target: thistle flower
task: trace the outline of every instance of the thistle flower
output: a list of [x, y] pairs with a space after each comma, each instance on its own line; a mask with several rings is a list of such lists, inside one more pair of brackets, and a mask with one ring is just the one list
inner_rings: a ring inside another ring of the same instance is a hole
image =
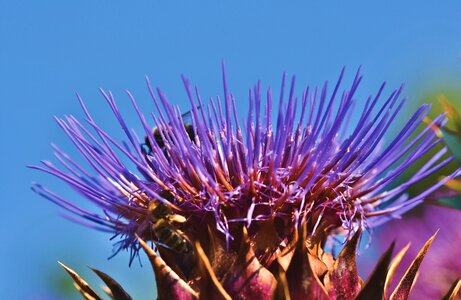
[[[384, 147], [383, 136], [396, 118], [406, 99], [400, 99], [401, 88], [393, 92], [378, 106], [385, 86], [381, 86], [376, 96], [368, 98], [355, 126], [348, 121], [355, 105], [354, 95], [362, 78], [358, 72], [349, 88], [340, 93], [344, 69], [330, 94], [327, 83], [322, 87], [306, 88], [299, 98], [295, 96], [295, 81], [294, 76], [287, 92], [286, 79], [283, 75], [275, 125], [273, 121], [273, 94], [270, 88], [264, 97], [259, 81], [249, 92], [250, 109], [246, 120], [239, 122], [234, 94], [228, 92], [225, 75], [223, 70], [224, 95], [204, 104], [197, 88], [192, 88], [187, 79], [182, 78], [191, 104], [191, 123], [186, 123], [179, 109], [171, 104], [161, 90], [154, 91], [147, 79], [148, 87], [158, 114], [153, 115], [154, 131], [128, 92], [144, 130], [140, 137], [130, 131], [115, 103], [112, 93], [101, 91], [128, 138], [128, 142], [119, 143], [99, 127], [79, 98], [86, 117], [87, 127], [71, 116], [56, 120], [96, 172], [92, 175], [56, 146], [56, 156], [63, 165], [61, 169], [44, 160], [42, 167], [33, 167], [59, 177], [100, 208], [102, 213], [88, 212], [37, 183], [33, 189], [43, 196], [86, 221], [93, 227], [111, 232], [120, 239], [115, 245], [115, 252], [129, 249], [133, 260], [141, 246], [148, 253], [154, 266], [159, 292], [177, 295], [177, 299], [212, 296], [250, 298], [256, 296], [272, 296], [279, 293], [292, 296], [315, 295], [319, 298], [348, 299], [357, 296], [362, 285], [355, 268], [355, 248], [361, 231], [398, 217], [423, 201], [426, 196], [457, 175], [459, 170], [415, 197], [405, 196], [405, 189], [448, 163], [452, 158], [443, 158], [447, 148], [441, 150], [407, 181], [391, 188], [392, 184], [403, 171], [441, 141], [430, 128], [444, 126], [445, 116], [438, 116], [425, 130], [415, 132], [431, 107], [422, 105], [392, 140]], [[328, 237], [345, 232], [348, 243], [337, 260], [323, 250]], [[290, 268], [297, 268], [306, 275], [294, 280]], [[151, 241], [162, 257], [157, 256], [143, 241]], [[383, 262], [384, 270], [390, 259], [390, 250]], [[132, 162], [134, 169], [123, 162], [127, 158]], [[290, 285], [290, 279], [300, 284]], [[390, 273], [382, 272], [380, 279]]]

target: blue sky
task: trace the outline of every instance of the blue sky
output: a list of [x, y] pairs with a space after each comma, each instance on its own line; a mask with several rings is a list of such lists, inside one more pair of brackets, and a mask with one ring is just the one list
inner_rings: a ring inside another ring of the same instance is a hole
[[[127, 285], [135, 297], [143, 287], [154, 293], [153, 278], [148, 265], [141, 269], [136, 263], [129, 270], [127, 255], [121, 255], [110, 261], [111, 243], [107, 234], [95, 232], [62, 219], [58, 208], [31, 192], [29, 188], [32, 181], [38, 181], [80, 203], [84, 203], [57, 180], [24, 167], [52, 157], [50, 142], [54, 142], [73, 155], [75, 151], [53, 119], [53, 115], [82, 115], [74, 94], [79, 92], [97, 120], [117, 137], [123, 137], [98, 91], [99, 87], [112, 90], [121, 108], [132, 111], [124, 90], [129, 89], [146, 110], [150, 110], [144, 76], [148, 75], [155, 86], [161, 87], [173, 102], [186, 109], [185, 95], [179, 76], [184, 73], [200, 87], [203, 97], [221, 94], [220, 61], [226, 61], [230, 86], [240, 100], [245, 102], [248, 88], [260, 79], [264, 86], [278, 86], [283, 70], [296, 75], [299, 85], [322, 83], [326, 79], [335, 80], [344, 65], [348, 68], [347, 79], [351, 79], [358, 66], [362, 64], [365, 77], [361, 90], [364, 96], [374, 92], [382, 81], [388, 81], [390, 88], [406, 82], [406, 95], [416, 100], [428, 86], [449, 83], [461, 83], [461, 2], [455, 1], [308, 1], [123, 1], [116, 0], [106, 1], [83, 0], [77, 1], [10, 1], [0, 0], [0, 61], [1, 141], [2, 189], [0, 268], [0, 299], [47, 299], [62, 275], [56, 260], [62, 260], [93, 282], [100, 283], [84, 268], [88, 265], [104, 270]], [[126, 117], [136, 127], [134, 113]]]

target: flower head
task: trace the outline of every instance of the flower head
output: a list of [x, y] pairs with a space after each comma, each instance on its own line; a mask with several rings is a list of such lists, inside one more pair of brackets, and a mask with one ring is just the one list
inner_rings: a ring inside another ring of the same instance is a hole
[[[446, 119], [441, 115], [422, 131], [415, 132], [430, 109], [426, 104], [420, 107], [392, 140], [384, 145], [383, 138], [406, 100], [400, 98], [401, 88], [393, 92], [382, 102], [383, 84], [375, 96], [368, 98], [361, 112], [354, 111], [355, 102], [354, 96], [362, 78], [358, 72], [350, 87], [341, 92], [344, 69], [331, 92], [326, 82], [322, 87], [307, 87], [300, 96], [295, 96], [295, 78], [287, 86], [284, 74], [279, 99], [275, 100], [271, 88], [264, 93], [259, 82], [249, 92], [250, 109], [244, 122], [239, 120], [236, 98], [228, 90], [223, 71], [224, 95], [204, 104], [197, 88], [192, 88], [187, 79], [182, 78], [191, 104], [191, 122], [184, 120], [184, 115], [168, 101], [164, 93], [158, 89], [154, 92], [148, 79], [147, 85], [158, 112], [150, 123], [140, 110], [132, 96], [128, 93], [145, 131], [137, 135], [130, 130], [117, 107], [112, 93], [101, 92], [127, 136], [127, 142], [117, 142], [95, 122], [79, 97], [80, 102], [87, 118], [85, 125], [73, 117], [55, 118], [92, 168], [90, 173], [56, 146], [56, 156], [63, 167], [57, 167], [47, 161], [37, 168], [60, 178], [101, 209], [98, 213], [82, 209], [37, 183], [32, 189], [96, 228], [111, 232], [118, 237], [117, 250], [131, 249], [133, 257], [140, 247], [136, 235], [146, 240], [152, 240], [159, 247], [175, 251], [182, 251], [194, 243], [209, 244], [208, 232], [225, 242], [227, 249], [237, 249], [241, 243], [242, 226], [246, 227], [258, 257], [268, 265], [274, 258], [273, 254], [292, 242], [296, 227], [304, 226], [311, 242], [323, 244], [330, 234], [340, 232], [353, 233], [359, 227], [368, 228], [397, 217], [422, 202], [425, 197], [458, 173], [452, 175], [411, 199], [404, 193], [406, 188], [437, 170], [452, 159], [443, 159], [446, 149], [441, 150], [407, 181], [392, 187], [393, 182], [407, 168], [438, 143], [439, 139], [430, 127], [442, 127]], [[360, 114], [355, 125], [349, 121], [352, 114]], [[125, 162], [131, 160], [132, 167]]]

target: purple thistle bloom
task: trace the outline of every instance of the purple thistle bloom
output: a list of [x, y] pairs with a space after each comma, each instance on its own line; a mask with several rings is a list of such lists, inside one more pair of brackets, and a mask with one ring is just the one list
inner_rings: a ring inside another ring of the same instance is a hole
[[[265, 222], [273, 222], [275, 230], [271, 251], [275, 252], [281, 243], [291, 242], [293, 230], [304, 223], [313, 240], [323, 241], [332, 233], [352, 233], [359, 227], [369, 228], [401, 215], [416, 205], [446, 181], [458, 175], [459, 171], [411, 199], [404, 193], [407, 188], [447, 164], [452, 158], [443, 158], [446, 149], [441, 150], [407, 181], [395, 187], [389, 188], [402, 172], [441, 141], [428, 126], [416, 134], [417, 128], [430, 109], [429, 105], [421, 106], [392, 140], [383, 148], [383, 136], [392, 124], [405, 101], [400, 96], [402, 88], [392, 92], [380, 106], [380, 100], [385, 84], [381, 86], [376, 96], [368, 98], [356, 124], [352, 125], [348, 121], [354, 110], [354, 95], [362, 78], [358, 72], [350, 88], [339, 93], [344, 69], [330, 94], [327, 83], [322, 87], [306, 88], [300, 97], [295, 97], [295, 78], [288, 87], [283, 76], [275, 123], [273, 124], [273, 97], [271, 88], [264, 95], [259, 82], [249, 91], [250, 108], [247, 120], [239, 122], [234, 95], [228, 92], [225, 75], [223, 70], [224, 97], [212, 100], [208, 106], [202, 102], [198, 89], [191, 87], [187, 78], [183, 80], [190, 101], [193, 133], [185, 127], [180, 110], [171, 104], [161, 90], [153, 90], [148, 79], [147, 84], [154, 103], [159, 113], [153, 116], [153, 124], [149, 124], [130, 93], [128, 93], [145, 131], [139, 136], [130, 131], [115, 103], [112, 93], [101, 91], [129, 140], [121, 143], [113, 139], [94, 121], [79, 97], [81, 105], [86, 115], [85, 125], [72, 116], [56, 120], [94, 170], [89, 172], [54, 145], [56, 157], [63, 166], [59, 168], [44, 160], [42, 166], [32, 166], [60, 178], [89, 200], [101, 208], [99, 213], [88, 211], [72, 203], [39, 184], [34, 184], [33, 190], [71, 213], [71, 218], [95, 228], [111, 232], [121, 240], [116, 243], [116, 251], [130, 249], [132, 260], [140, 248], [135, 235], [155, 242], [159, 239], [152, 232], [152, 217], [148, 207], [152, 200], [161, 203], [188, 221], [177, 225], [190, 239], [197, 240], [210, 228], [218, 230], [228, 246], [233, 247], [241, 232], [237, 228], [245, 223], [250, 236], [255, 236]], [[435, 126], [443, 126], [446, 121], [443, 114], [432, 121]], [[125, 162], [128, 157], [136, 168], [129, 168]], [[142, 146], [145, 137], [147, 145]]]

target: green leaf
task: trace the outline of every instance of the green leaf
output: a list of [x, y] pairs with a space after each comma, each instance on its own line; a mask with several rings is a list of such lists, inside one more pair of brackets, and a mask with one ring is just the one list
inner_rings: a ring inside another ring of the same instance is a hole
[[457, 161], [461, 163], [461, 131], [458, 131], [454, 132], [450, 130], [443, 128], [442, 129], [442, 136], [444, 141], [448, 147], [451, 151], [453, 156]]

